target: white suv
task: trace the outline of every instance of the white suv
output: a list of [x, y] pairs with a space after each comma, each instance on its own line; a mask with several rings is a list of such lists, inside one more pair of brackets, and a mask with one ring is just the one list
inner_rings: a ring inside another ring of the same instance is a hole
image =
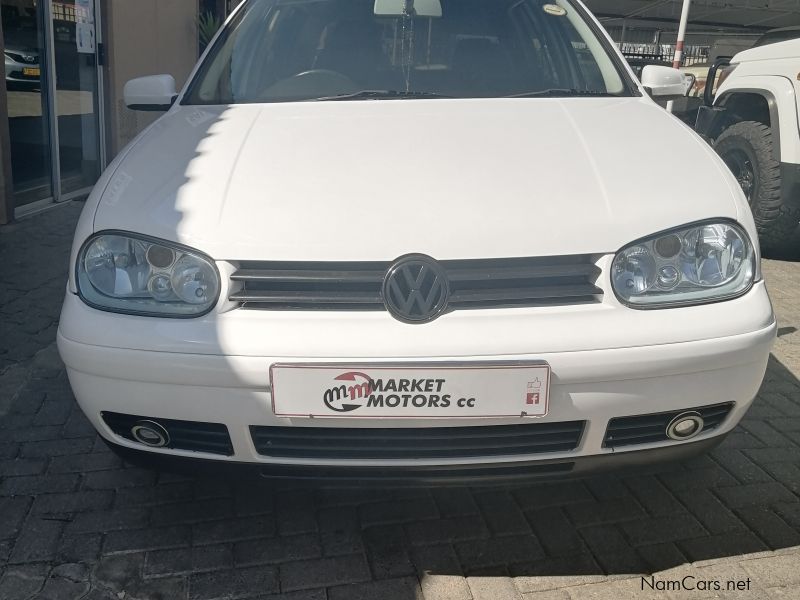
[[119, 453], [169, 467], [184, 463], [252, 466], [273, 476], [490, 479], [575, 474], [594, 469], [683, 457], [710, 448], [735, 426], [749, 407], [761, 383], [777, 326], [761, 274], [754, 221], [737, 181], [703, 140], [656, 105], [646, 92], [663, 97], [684, 93], [682, 75], [667, 67], [646, 67], [640, 86], [596, 20], [578, 2], [531, 0], [249, 0], [231, 17], [181, 94], [167, 75], [135, 80], [126, 87], [127, 104], [138, 109], [170, 109], [119, 156], [98, 183], [79, 221], [58, 341], [76, 398], [103, 438]]
[[710, 141], [734, 174], [744, 192], [753, 211], [758, 232], [764, 245], [779, 246], [792, 241], [800, 221], [800, 122], [798, 114], [800, 39], [770, 42], [798, 32], [790, 27], [765, 34], [755, 47], [741, 52], [730, 59], [719, 58], [710, 70], [705, 91], [705, 105], [699, 108], [696, 131]]

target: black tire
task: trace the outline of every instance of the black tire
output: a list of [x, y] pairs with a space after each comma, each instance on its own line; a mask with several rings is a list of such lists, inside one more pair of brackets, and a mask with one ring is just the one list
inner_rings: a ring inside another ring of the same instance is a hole
[[723, 131], [717, 138], [714, 144], [715, 149], [737, 178], [750, 204], [761, 242], [766, 247], [782, 246], [791, 236], [800, 221], [800, 210], [787, 206], [781, 196], [780, 162], [776, 158], [771, 129], [762, 123], [751, 121], [743, 121], [732, 125]]

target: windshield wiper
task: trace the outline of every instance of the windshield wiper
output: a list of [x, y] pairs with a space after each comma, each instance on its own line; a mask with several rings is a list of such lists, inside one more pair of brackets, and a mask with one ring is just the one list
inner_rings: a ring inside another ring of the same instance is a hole
[[543, 97], [616, 97], [616, 95], [604, 91], [596, 90], [580, 90], [572, 88], [553, 88], [543, 90], [520, 93], [506, 96], [508, 98], [520, 98]]
[[336, 101], [366, 99], [402, 99], [425, 98], [452, 98], [452, 97], [432, 92], [416, 91], [380, 90], [360, 90], [362, 91], [338, 95], [320, 97], [311, 99], [311, 101]]

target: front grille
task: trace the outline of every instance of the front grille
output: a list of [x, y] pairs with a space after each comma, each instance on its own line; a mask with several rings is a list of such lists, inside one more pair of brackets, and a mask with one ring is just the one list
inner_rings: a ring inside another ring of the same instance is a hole
[[550, 423], [533, 423], [517, 425], [427, 428], [347, 428], [250, 426], [252, 439], [259, 454], [268, 457], [318, 459], [417, 459], [528, 455], [575, 450], [580, 442], [585, 425], [584, 421]]
[[[590, 255], [550, 257], [440, 261], [446, 272], [451, 293], [448, 305], [451, 310], [489, 308], [522, 307], [600, 302], [603, 292], [595, 283], [601, 272]], [[228, 298], [245, 308], [277, 310], [385, 310], [382, 295], [383, 280], [392, 262], [270, 262], [243, 261], [231, 277], [233, 293]]]
[[156, 422], [166, 429], [169, 435], [170, 442], [165, 448], [177, 449], [233, 456], [233, 449], [230, 437], [226, 426], [221, 424], [165, 419], [131, 415], [103, 411], [102, 416], [107, 425], [118, 435], [126, 439], [137, 442], [130, 431], [136, 423], [142, 420], [148, 420]]
[[614, 418], [609, 422], [604, 441], [603, 446], [610, 448], [665, 441], [672, 441], [666, 434], [666, 428], [673, 419], [680, 414], [689, 411], [699, 412], [704, 421], [703, 432], [714, 429], [721, 425], [732, 409], [734, 403], [724, 403], [697, 408], [691, 408], [660, 413]]

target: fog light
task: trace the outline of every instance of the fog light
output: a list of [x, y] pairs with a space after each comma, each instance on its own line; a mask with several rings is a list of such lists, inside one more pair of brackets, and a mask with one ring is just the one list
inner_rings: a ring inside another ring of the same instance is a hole
[[697, 435], [702, 431], [704, 424], [702, 416], [696, 412], [686, 412], [678, 415], [670, 422], [666, 429], [666, 435], [671, 439], [681, 441], [689, 439]]
[[170, 439], [167, 430], [156, 422], [148, 420], [143, 420], [135, 423], [131, 430], [131, 434], [135, 440], [147, 446], [160, 448], [168, 446]]

